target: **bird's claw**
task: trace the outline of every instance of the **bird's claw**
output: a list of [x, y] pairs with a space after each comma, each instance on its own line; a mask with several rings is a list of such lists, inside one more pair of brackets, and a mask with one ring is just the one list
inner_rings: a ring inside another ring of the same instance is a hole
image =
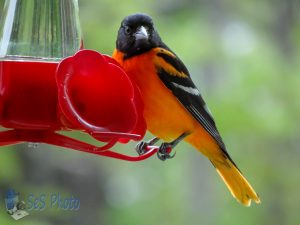
[[174, 158], [176, 153], [175, 152], [172, 156], [170, 153], [172, 149], [172, 144], [168, 143], [162, 143], [157, 152], [157, 156], [160, 160], [165, 161], [167, 159], [169, 159]]
[[148, 142], [144, 141], [139, 142], [136, 146], [135, 149], [137, 151], [138, 155], [142, 155], [146, 153], [147, 147], [149, 145]]
[[[157, 151], [157, 156], [160, 160], [165, 161], [166, 159], [170, 159], [174, 157], [175, 155], [175, 153], [171, 155], [170, 152], [171, 154], [172, 149], [177, 143], [174, 144], [174, 141], [169, 143], [167, 142], [165, 142], [161, 144]], [[138, 154], [141, 155], [145, 154], [148, 150], [149, 145], [150, 146], [153, 146], [158, 140], [159, 142], [159, 138], [156, 137], [148, 141], [142, 141], [137, 144], [135, 148]]]
[[135, 148], [138, 154], [141, 155], [145, 154], [147, 151], [148, 150], [147, 147], [155, 144], [155, 143], [160, 139], [156, 137], [148, 141], [142, 141], [137, 144]]

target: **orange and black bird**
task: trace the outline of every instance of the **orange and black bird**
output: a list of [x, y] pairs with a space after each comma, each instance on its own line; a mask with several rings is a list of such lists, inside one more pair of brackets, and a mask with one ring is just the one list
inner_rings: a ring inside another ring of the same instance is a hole
[[163, 160], [171, 157], [166, 149], [171, 148], [183, 140], [189, 143], [206, 156], [212, 163], [234, 197], [241, 203], [247, 206], [251, 205], [251, 200], [260, 203], [260, 200], [257, 194], [243, 175], [227, 152], [225, 145], [218, 131], [214, 120], [208, 108], [199, 91], [191, 79], [189, 72], [183, 63], [173, 51], [163, 42], [154, 26], [152, 19], [148, 15], [142, 14], [135, 14], [124, 18], [119, 29], [116, 44], [116, 48], [113, 54], [113, 58], [120, 64], [140, 90], [144, 104], [144, 117], [146, 121], [148, 130], [157, 137], [152, 140], [139, 145], [138, 151], [142, 151], [144, 144], [153, 144], [160, 139], [166, 141], [160, 147], [158, 151], [158, 157]]

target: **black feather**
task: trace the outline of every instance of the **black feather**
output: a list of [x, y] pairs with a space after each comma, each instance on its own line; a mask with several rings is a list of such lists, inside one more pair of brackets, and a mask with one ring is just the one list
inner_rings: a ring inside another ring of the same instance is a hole
[[156, 65], [157, 69], [157, 73], [164, 84], [175, 96], [187, 110], [204, 128], [215, 140], [219, 146], [224, 152], [226, 156], [230, 158], [228, 154], [224, 143], [217, 129], [215, 122], [207, 108], [206, 104], [201, 95], [194, 95], [183, 90], [183, 89], [179, 88], [175, 85], [173, 83], [179, 84], [188, 88], [197, 89], [195, 85], [191, 79], [188, 71], [182, 62], [177, 56], [173, 57], [170, 56], [161, 52], [156, 55], [162, 58], [168, 63], [178, 70], [178, 71], [183, 72], [188, 76], [186, 77], [180, 77], [169, 74], [165, 69]]

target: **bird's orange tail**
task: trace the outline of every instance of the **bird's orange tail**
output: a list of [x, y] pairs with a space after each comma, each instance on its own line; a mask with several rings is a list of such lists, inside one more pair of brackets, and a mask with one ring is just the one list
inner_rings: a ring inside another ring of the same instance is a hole
[[257, 203], [261, 203], [259, 197], [248, 181], [246, 179], [241, 173], [238, 169], [228, 158], [224, 158], [224, 161], [215, 160], [215, 161], [211, 160], [217, 171], [230, 191], [233, 196], [234, 197], [241, 203], [246, 206], [250, 206], [252, 200]]
[[215, 167], [217, 171], [233, 196], [239, 202], [246, 206], [250, 206], [252, 200], [257, 203], [260, 203], [260, 198], [250, 184], [242, 174], [231, 159], [224, 153], [209, 135], [201, 129], [200, 129], [193, 134], [185, 140], [193, 145], [196, 149], [205, 155], [212, 163]]

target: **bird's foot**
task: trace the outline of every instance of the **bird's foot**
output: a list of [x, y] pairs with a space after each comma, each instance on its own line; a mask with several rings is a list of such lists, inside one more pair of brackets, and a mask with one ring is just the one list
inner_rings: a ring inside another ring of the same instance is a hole
[[149, 146], [154, 145], [158, 140], [159, 142], [159, 138], [156, 137], [148, 141], [142, 141], [137, 144], [135, 148], [135, 149], [139, 155], [142, 155], [146, 153], [148, 149], [146, 148]]
[[176, 153], [172, 154], [172, 155], [170, 154], [173, 148], [181, 141], [187, 136], [191, 133], [188, 132], [184, 132], [177, 138], [171, 142], [166, 142], [162, 143], [157, 152], [157, 155], [160, 160], [165, 161], [167, 159], [169, 159], [174, 158]]
[[174, 158], [174, 157], [176, 153], [175, 153], [172, 155], [170, 154], [172, 150], [173, 146], [174, 148], [172, 141], [171, 143], [165, 142], [163, 143], [162, 143], [157, 152], [157, 156], [160, 160], [165, 161], [167, 159], [169, 159]]

